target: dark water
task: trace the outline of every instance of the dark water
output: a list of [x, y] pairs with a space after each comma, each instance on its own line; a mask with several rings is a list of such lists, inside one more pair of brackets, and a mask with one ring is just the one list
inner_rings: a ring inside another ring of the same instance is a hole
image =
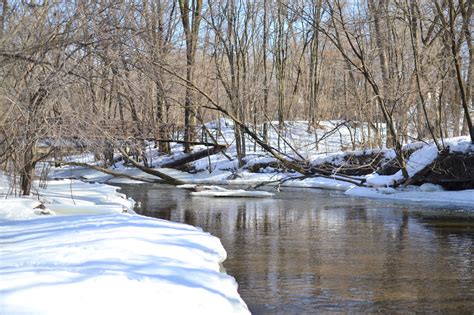
[[122, 191], [142, 203], [141, 214], [199, 226], [220, 238], [229, 255], [224, 265], [228, 273], [237, 279], [241, 296], [254, 314], [360, 313], [376, 312], [389, 313], [436, 312], [462, 314], [474, 314], [474, 209], [425, 207], [416, 204], [406, 205], [396, 203], [355, 198], [319, 190], [293, 190], [281, 192], [273, 199], [233, 199], [193, 197], [186, 191], [163, 185], [124, 185]]

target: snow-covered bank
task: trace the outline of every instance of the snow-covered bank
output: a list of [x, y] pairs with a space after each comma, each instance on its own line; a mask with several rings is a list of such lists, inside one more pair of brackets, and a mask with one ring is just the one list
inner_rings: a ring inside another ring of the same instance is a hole
[[377, 188], [355, 187], [348, 190], [345, 193], [353, 196], [382, 199], [388, 199], [396, 201], [422, 203], [425, 205], [431, 205], [435, 206], [444, 205], [448, 206], [449, 205], [466, 206], [474, 208], [474, 190], [450, 191], [444, 191], [439, 189], [427, 190], [423, 186], [419, 187], [409, 187], [405, 189], [383, 188]]
[[0, 256], [0, 314], [7, 314], [218, 314], [248, 314], [247, 307], [238, 294], [235, 279], [219, 271], [219, 265], [226, 257], [226, 253], [218, 239], [191, 226], [135, 215], [111, 214], [88, 216], [50, 216], [46, 218], [21, 221], [4, 220], [0, 222], [2, 233]]
[[[34, 184], [34, 196], [28, 197], [14, 198], [10, 196], [0, 199], [0, 219], [27, 219], [46, 214], [68, 215], [77, 214], [90, 214], [121, 213], [126, 212], [133, 213], [134, 201], [128, 198], [123, 194], [118, 192], [119, 188], [109, 185], [93, 183], [87, 183], [77, 180], [63, 180], [50, 181], [46, 188], [39, 188], [37, 180]], [[0, 194], [5, 196], [8, 191], [8, 182], [5, 175], [0, 175], [3, 179], [0, 188]]]
[[[426, 184], [421, 186], [410, 186], [398, 188], [382, 187], [358, 187], [352, 184], [334, 179], [318, 177], [288, 180], [282, 182], [281, 187], [304, 188], [312, 188], [334, 190], [340, 191], [352, 196], [359, 197], [396, 200], [402, 202], [410, 202], [423, 203], [427, 205], [451, 205], [466, 206], [474, 208], [474, 190], [450, 191], [444, 191], [443, 188], [437, 185]], [[268, 186], [275, 185], [274, 181], [291, 178], [284, 174], [261, 174], [243, 173], [242, 178], [231, 180], [219, 179], [221, 180], [212, 180], [209, 178], [191, 178], [190, 174], [174, 170], [164, 170], [176, 177], [190, 183], [199, 184], [244, 185], [255, 185], [264, 182], [269, 182]]]
[[[359, 150], [347, 152], [347, 148], [364, 147], [364, 141], [370, 140], [368, 136], [354, 135], [342, 121], [323, 121], [317, 129], [310, 128], [306, 122], [285, 122], [285, 132], [286, 142], [279, 145], [278, 135], [271, 129], [268, 140], [273, 147], [278, 147], [288, 159], [301, 160], [301, 156], [312, 166], [317, 167], [330, 165], [329, 169], [338, 174], [346, 167], [355, 169], [365, 167], [368, 172], [353, 175], [368, 187], [355, 189], [352, 183], [325, 177], [311, 177], [301, 178], [301, 175], [285, 168], [277, 159], [264, 151], [249, 138], [246, 142], [246, 155], [242, 160], [244, 165], [239, 168], [232, 121], [222, 119], [206, 124], [220, 145], [229, 144], [225, 154], [220, 153], [194, 161], [188, 164], [185, 171], [159, 167], [171, 161], [175, 161], [184, 155], [183, 146], [177, 143], [171, 144], [171, 155], [161, 154], [151, 143], [147, 149], [147, 160], [157, 169], [187, 184], [214, 185], [234, 185], [254, 187], [260, 184], [307, 188], [333, 189], [346, 192], [350, 195], [373, 198], [386, 198], [410, 201], [423, 201], [440, 200], [446, 203], [463, 205], [474, 205], [471, 198], [472, 190], [459, 191], [452, 194], [447, 192], [422, 190], [412, 185], [395, 189], [384, 189], [390, 186], [395, 186], [404, 181], [402, 173], [395, 158], [395, 151], [387, 148]], [[421, 172], [439, 157], [438, 148], [432, 143], [413, 142], [405, 145], [403, 149], [410, 156], [406, 163], [408, 173], [411, 178]], [[137, 183], [128, 179], [119, 178], [86, 169], [66, 167], [62, 169], [53, 169], [50, 177], [78, 176], [91, 181], [101, 181], [115, 183]], [[460, 154], [467, 157], [474, 155], [474, 147], [467, 136], [443, 139], [444, 152]], [[115, 171], [150, 179], [150, 175], [126, 166], [122, 161], [110, 167]], [[91, 156], [86, 154], [84, 157], [78, 156], [70, 158], [90, 160]], [[195, 146], [195, 151], [206, 150], [205, 146]], [[385, 166], [396, 170], [378, 172]], [[472, 173], [472, 167], [466, 164], [467, 175]], [[457, 178], [453, 174], [453, 178], [445, 178], [454, 182]], [[372, 164], [378, 167], [377, 172], [374, 167], [366, 167]], [[466, 188], [471, 188], [473, 184], [468, 184]], [[332, 129], [336, 126], [344, 126], [339, 128]], [[449, 169], [446, 174], [452, 174]]]
[[[0, 314], [190, 314], [249, 314], [247, 306], [239, 296], [234, 278], [220, 271], [220, 263], [226, 259], [226, 253], [219, 239], [195, 227], [136, 215], [132, 209], [135, 202], [118, 192], [118, 188], [104, 184], [86, 183], [76, 180], [49, 181], [47, 188], [41, 188], [35, 183], [35, 196], [11, 198], [3, 196], [0, 202]], [[0, 195], [9, 191], [9, 180], [4, 174], [0, 174]]]

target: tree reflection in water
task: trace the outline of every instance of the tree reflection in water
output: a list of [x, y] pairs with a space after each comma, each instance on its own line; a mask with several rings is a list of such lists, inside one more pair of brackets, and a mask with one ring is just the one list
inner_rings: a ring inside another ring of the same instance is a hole
[[429, 208], [414, 204], [408, 206], [391, 202], [353, 198], [331, 192], [315, 190], [292, 190], [280, 192], [274, 199], [228, 199], [192, 197], [185, 191], [162, 185], [124, 186], [123, 192], [142, 203], [141, 214], [199, 226], [220, 238], [228, 253], [225, 265], [226, 271], [237, 279], [241, 295], [254, 313], [309, 313], [317, 311], [403, 312], [414, 311], [470, 312], [474, 307], [474, 210], [466, 211], [455, 209]]

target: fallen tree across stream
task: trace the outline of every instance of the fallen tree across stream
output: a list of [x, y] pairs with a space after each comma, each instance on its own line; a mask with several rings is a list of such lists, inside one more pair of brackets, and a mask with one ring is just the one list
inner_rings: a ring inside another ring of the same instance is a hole
[[79, 162], [59, 161], [46, 161], [47, 163], [55, 165], [59, 164], [60, 165], [71, 166], [82, 167], [95, 170], [103, 173], [109, 175], [120, 178], [126, 178], [138, 181], [141, 181], [151, 183], [158, 183], [162, 181], [158, 180], [157, 180], [146, 178], [135, 176], [124, 173], [111, 170], [110, 169], [86, 163]]
[[[116, 177], [126, 178], [138, 181], [153, 183], [161, 182], [163, 181], [168, 184], [175, 185], [181, 185], [185, 183], [184, 181], [173, 177], [155, 168], [145, 166], [131, 157], [123, 148], [116, 148], [122, 155], [122, 159], [132, 164], [136, 168], [148, 174], [159, 178], [162, 180], [155, 180], [131, 175], [121, 172], [111, 170], [107, 168], [91, 164], [78, 162], [58, 161], [49, 161], [50, 164], [58, 164], [62, 165], [83, 167], [91, 169]], [[162, 168], [175, 168], [200, 159], [219, 153], [226, 149], [226, 146], [222, 145], [215, 145], [209, 148], [187, 154], [173, 161], [161, 165]]]
[[184, 165], [191, 162], [219, 153], [223, 151], [227, 148], [227, 146], [221, 145], [216, 145], [209, 148], [205, 149], [195, 152], [188, 153], [177, 159], [173, 161], [161, 164], [160, 167], [167, 168], [176, 168]]

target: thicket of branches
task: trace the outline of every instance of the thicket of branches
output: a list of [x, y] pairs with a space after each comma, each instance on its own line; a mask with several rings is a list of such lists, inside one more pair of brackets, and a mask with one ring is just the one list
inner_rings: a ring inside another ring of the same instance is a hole
[[[285, 120], [308, 120], [310, 129], [316, 128], [321, 120], [332, 119], [352, 121], [356, 129], [371, 126], [362, 147], [377, 147], [384, 143], [395, 148], [402, 167], [404, 160], [401, 144], [414, 140], [434, 139], [441, 150], [444, 137], [468, 134], [474, 141], [474, 132], [470, 115], [473, 105], [473, 2], [468, 0], [371, 0], [355, 1], [333, 0], [296, 0], [219, 1], [185, 0], [24, 1], [0, 0], [0, 164], [3, 169], [20, 175], [23, 193], [28, 194], [35, 164], [49, 154], [36, 152], [37, 141], [46, 138], [71, 138], [88, 143], [99, 154], [111, 155], [110, 126], [126, 129], [132, 124], [136, 133], [168, 140], [171, 125], [186, 124], [184, 140], [192, 141], [195, 136], [192, 126], [221, 116], [209, 98], [266, 140], [269, 121], [278, 121], [277, 126], [282, 132]], [[236, 141], [239, 157], [245, 154], [245, 128], [236, 124]], [[166, 152], [169, 148], [166, 142], [160, 142], [160, 149]], [[387, 139], [381, 139], [383, 126], [387, 128]]]

